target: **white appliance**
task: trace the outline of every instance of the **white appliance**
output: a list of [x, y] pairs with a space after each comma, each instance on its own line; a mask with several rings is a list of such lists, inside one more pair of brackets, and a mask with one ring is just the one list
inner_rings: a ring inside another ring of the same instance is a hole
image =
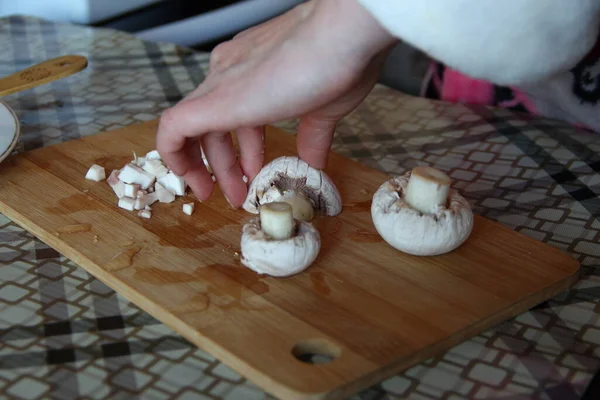
[[210, 42], [221, 37], [233, 34], [250, 27], [284, 12], [305, 1], [306, 0], [245, 0], [206, 13], [135, 33], [139, 38], [151, 41], [175, 43], [182, 46], [195, 46]]
[[38, 17], [57, 22], [85, 24], [92, 24], [99, 21], [110, 18], [144, 7], [160, 2], [161, 0], [46, 0], [0, 0], [0, 17], [17, 14]]

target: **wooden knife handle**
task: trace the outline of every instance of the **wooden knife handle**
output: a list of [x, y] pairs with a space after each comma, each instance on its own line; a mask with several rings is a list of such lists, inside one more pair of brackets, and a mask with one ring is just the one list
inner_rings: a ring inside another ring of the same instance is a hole
[[86, 67], [88, 62], [86, 57], [75, 55], [67, 55], [45, 61], [27, 68], [21, 71], [0, 79], [0, 96], [4, 96], [9, 94], [39, 86], [68, 76], [80, 71]]

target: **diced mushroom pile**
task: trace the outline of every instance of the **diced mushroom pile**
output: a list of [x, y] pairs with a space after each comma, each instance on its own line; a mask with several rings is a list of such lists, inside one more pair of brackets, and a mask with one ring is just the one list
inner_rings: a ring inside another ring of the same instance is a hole
[[[158, 151], [152, 150], [143, 157], [138, 157], [135, 153], [132, 161], [120, 169], [113, 170], [107, 178], [104, 167], [95, 164], [91, 166], [84, 178], [98, 182], [105, 179], [114, 192], [118, 199], [117, 206], [129, 211], [137, 211], [138, 216], [144, 218], [151, 218], [152, 214], [151, 206], [155, 203], [171, 203], [176, 200], [177, 196], [182, 196], [186, 194], [187, 185], [184, 179], [174, 173], [165, 166]], [[185, 203], [181, 210], [186, 214], [191, 215], [194, 209], [194, 203]]]

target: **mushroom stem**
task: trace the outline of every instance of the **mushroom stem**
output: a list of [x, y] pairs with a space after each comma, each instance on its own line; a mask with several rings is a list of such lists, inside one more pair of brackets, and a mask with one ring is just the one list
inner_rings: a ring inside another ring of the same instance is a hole
[[313, 219], [314, 215], [314, 210], [313, 206], [311, 202], [307, 196], [301, 193], [294, 191], [286, 191], [280, 201], [287, 203], [292, 207], [293, 217], [296, 219], [304, 221], [309, 222]]
[[261, 228], [263, 232], [272, 238], [278, 240], [283, 240], [291, 238], [293, 235], [295, 224], [293, 216], [292, 206], [290, 204], [283, 202], [273, 202], [265, 204], [260, 207], [260, 218]]
[[423, 166], [413, 168], [411, 173], [404, 196], [404, 200], [413, 208], [423, 213], [433, 213], [437, 207], [446, 205], [451, 181], [450, 177], [440, 170], [431, 167]]

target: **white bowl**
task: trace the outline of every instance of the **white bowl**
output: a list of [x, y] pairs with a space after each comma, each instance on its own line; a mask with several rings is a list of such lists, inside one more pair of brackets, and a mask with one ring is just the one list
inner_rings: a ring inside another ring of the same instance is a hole
[[20, 133], [20, 126], [18, 118], [10, 107], [4, 102], [0, 100], [0, 163], [11, 154], [17, 143]]

